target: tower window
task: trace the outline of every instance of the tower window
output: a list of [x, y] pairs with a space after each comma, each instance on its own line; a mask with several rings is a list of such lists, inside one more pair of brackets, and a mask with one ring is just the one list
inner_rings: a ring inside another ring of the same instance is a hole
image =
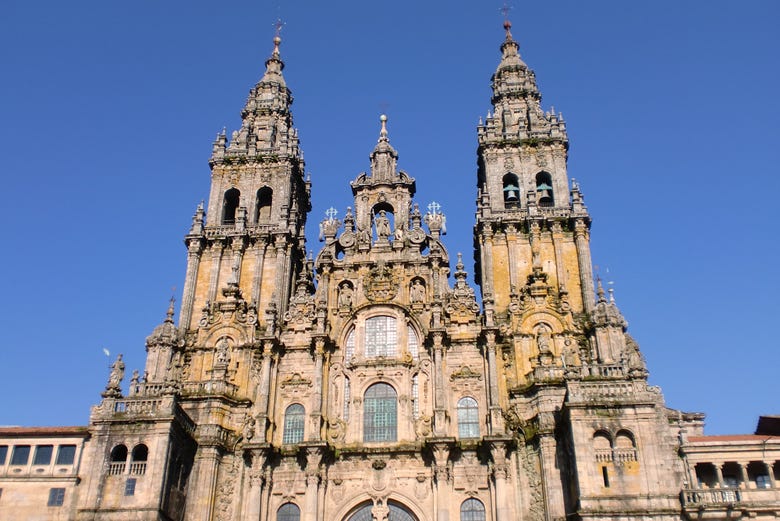
[[50, 491], [47, 506], [62, 506], [64, 503], [65, 488], [51, 488]]
[[31, 447], [28, 445], [18, 445], [14, 447], [10, 465], [18, 466], [27, 465], [29, 458]]
[[507, 173], [503, 178], [502, 182], [503, 188], [503, 199], [505, 208], [516, 208], [520, 206], [520, 190], [518, 177], [512, 173]]
[[132, 460], [130, 466], [130, 474], [139, 475], [145, 474], [148, 456], [148, 450], [147, 446], [143, 444], [139, 444], [134, 447], [132, 451]]
[[283, 444], [297, 444], [303, 441], [304, 434], [305, 412], [304, 407], [299, 404], [293, 404], [288, 406], [285, 412], [283, 439]]
[[466, 499], [461, 505], [460, 512], [460, 521], [485, 521], [486, 517], [486, 513], [485, 508], [482, 502], [474, 498]]
[[610, 488], [609, 474], [608, 470], [606, 466], [602, 466], [601, 468], [602, 472], [603, 486], [608, 488], [609, 486]]
[[120, 475], [124, 473], [128, 452], [126, 445], [119, 444], [113, 448], [110, 455], [109, 475]]
[[75, 462], [76, 445], [59, 445], [56, 461], [56, 465], [71, 465]]
[[33, 465], [48, 465], [51, 463], [53, 452], [53, 445], [40, 445], [36, 447], [35, 454], [33, 460]]
[[128, 478], [125, 483], [124, 495], [127, 496], [134, 496], [135, 494], [136, 482], [137, 482], [136, 478]]
[[235, 224], [236, 212], [239, 206], [240, 200], [240, 191], [234, 187], [225, 192], [223, 204], [222, 224]]
[[260, 223], [269, 221], [271, 217], [272, 197], [273, 192], [271, 188], [267, 187], [263, 187], [257, 191], [256, 210], [256, 222]]
[[385, 383], [377, 383], [367, 389], [364, 399], [364, 442], [395, 441], [397, 436], [397, 394], [393, 387]]
[[479, 410], [478, 405], [475, 399], [471, 397], [465, 397], [458, 400], [457, 410], [458, 434], [460, 438], [477, 438], [480, 436], [479, 425]]
[[536, 180], [537, 202], [540, 207], [550, 207], [554, 206], [554, 199], [551, 175], [547, 172], [538, 172], [536, 176]]

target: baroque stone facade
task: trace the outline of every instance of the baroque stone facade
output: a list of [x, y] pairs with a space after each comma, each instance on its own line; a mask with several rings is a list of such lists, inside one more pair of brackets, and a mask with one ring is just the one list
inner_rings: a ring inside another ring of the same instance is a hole
[[[534, 74], [522, 60], [507, 24], [501, 59], [492, 81], [492, 112], [478, 125], [477, 213], [473, 241], [481, 305], [460, 257], [452, 260], [443, 242], [447, 217], [435, 202], [421, 208], [415, 201], [416, 179], [397, 167], [398, 154], [390, 143], [386, 117], [382, 116], [378, 142], [370, 156], [370, 170], [351, 181], [354, 204], [339, 218], [332, 208], [318, 226], [323, 247], [315, 257], [306, 257], [304, 233], [311, 191], [290, 109], [292, 97], [283, 77], [278, 37], [262, 79], [250, 92], [238, 131], [217, 136], [210, 161], [212, 181], [208, 205], [198, 207], [186, 238], [188, 260], [178, 326], [172, 301], [165, 320], [146, 340], [147, 358], [144, 374], [134, 373], [123, 395], [124, 363], [118, 358], [87, 429], [0, 430], [0, 486], [15, 493], [0, 495], [0, 512], [30, 513], [29, 519], [227, 521], [360, 520], [473, 521], [594, 519], [777, 518], [780, 505], [777, 487], [780, 438], [776, 424], [757, 435], [730, 438], [702, 436], [702, 415], [667, 409], [660, 390], [649, 385], [643, 357], [613, 299], [593, 277], [589, 245], [590, 218], [578, 185], [567, 177], [568, 136], [562, 116], [542, 110]], [[69, 465], [50, 462], [55, 445], [70, 454]]]

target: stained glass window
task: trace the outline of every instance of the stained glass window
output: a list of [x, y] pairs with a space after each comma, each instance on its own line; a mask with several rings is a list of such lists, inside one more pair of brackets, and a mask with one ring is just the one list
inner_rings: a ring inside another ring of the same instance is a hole
[[282, 505], [277, 512], [276, 521], [300, 521], [300, 510], [298, 506], [292, 503], [287, 503]]
[[457, 408], [458, 434], [460, 438], [477, 438], [480, 436], [479, 425], [479, 409], [476, 400], [470, 397], [464, 397], [458, 401]]
[[302, 442], [304, 434], [305, 412], [304, 407], [299, 404], [293, 404], [288, 406], [285, 412], [283, 439], [283, 444], [297, 444]]
[[392, 357], [396, 355], [397, 332], [396, 329], [396, 319], [389, 316], [379, 316], [370, 318], [365, 321], [365, 355], [367, 358], [372, 357]]
[[364, 399], [364, 442], [395, 441], [397, 436], [397, 394], [393, 387], [385, 383], [378, 383], [373, 385], [366, 391]]
[[471, 498], [464, 501], [461, 506], [460, 515], [460, 521], [485, 521], [486, 518], [484, 505], [478, 499]]

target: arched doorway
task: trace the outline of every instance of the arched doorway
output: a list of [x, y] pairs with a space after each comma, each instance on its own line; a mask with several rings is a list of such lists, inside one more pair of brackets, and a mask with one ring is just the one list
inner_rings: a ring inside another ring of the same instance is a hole
[[[387, 506], [389, 507], [388, 521], [417, 521], [417, 518], [407, 509], [401, 504], [393, 502], [388, 502]], [[375, 521], [372, 512], [374, 506], [372, 503], [366, 503], [358, 508], [355, 512], [348, 516], [345, 521]]]

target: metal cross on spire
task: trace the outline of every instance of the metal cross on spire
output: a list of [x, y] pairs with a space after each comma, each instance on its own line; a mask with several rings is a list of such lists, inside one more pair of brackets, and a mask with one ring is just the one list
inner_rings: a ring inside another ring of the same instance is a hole
[[280, 37], [281, 32], [285, 24], [280, 17], [274, 22], [275, 32], [275, 37]]
[[432, 201], [427, 207], [431, 214], [434, 215], [438, 215], [440, 208], [441, 210], [441, 205], [435, 201]]
[[509, 12], [510, 12], [512, 8], [509, 4], [509, 0], [505, 0], [503, 5], [500, 9], [500, 11], [503, 15], [506, 22], [507, 21], [509, 17]]
[[333, 221], [338, 212], [334, 207], [330, 207], [324, 214], [328, 217], [329, 221]]

